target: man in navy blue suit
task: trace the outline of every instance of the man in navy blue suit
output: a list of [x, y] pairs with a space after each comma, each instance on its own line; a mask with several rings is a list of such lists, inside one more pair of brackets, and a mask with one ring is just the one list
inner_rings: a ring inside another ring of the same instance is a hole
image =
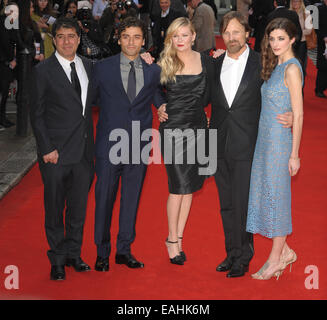
[[[138, 142], [132, 146], [132, 128], [136, 122], [142, 136], [143, 131], [152, 127], [152, 113], [151, 106], [153, 102], [157, 108], [165, 102], [160, 92], [160, 69], [156, 64], [148, 65], [141, 59], [139, 54], [144, 42], [145, 29], [142, 21], [129, 16], [119, 26], [119, 43], [121, 47], [121, 53], [101, 61], [95, 65], [93, 78], [99, 103], [100, 111], [96, 139], [96, 169], [97, 181], [95, 189], [96, 208], [95, 213], [95, 243], [97, 247], [97, 258], [94, 270], [101, 271], [109, 271], [109, 256], [111, 251], [110, 232], [112, 213], [120, 177], [121, 179], [121, 195], [119, 225], [119, 231], [117, 239], [117, 248], [115, 260], [116, 264], [124, 264], [131, 268], [143, 268], [144, 264], [136, 260], [132, 254], [130, 247], [135, 237], [135, 224], [139, 201], [147, 167], [143, 160], [138, 163], [132, 163], [132, 153], [137, 143], [139, 149], [144, 146], [138, 137]], [[125, 161], [117, 164], [111, 156], [117, 147], [117, 142], [110, 140], [110, 134], [122, 130], [130, 140], [126, 142], [121, 140], [120, 143], [125, 144], [120, 155]], [[129, 152], [125, 151], [127, 146]]]

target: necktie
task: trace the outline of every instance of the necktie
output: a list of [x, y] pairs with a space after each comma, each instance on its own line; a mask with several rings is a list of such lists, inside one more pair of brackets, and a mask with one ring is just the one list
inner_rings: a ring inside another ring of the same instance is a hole
[[72, 84], [75, 89], [77, 93], [81, 100], [81, 87], [78, 76], [76, 71], [75, 64], [73, 61], [70, 65], [71, 67], [71, 80]]
[[127, 95], [131, 103], [135, 98], [136, 96], [136, 79], [134, 63], [132, 60], [130, 63], [131, 67], [128, 78]]

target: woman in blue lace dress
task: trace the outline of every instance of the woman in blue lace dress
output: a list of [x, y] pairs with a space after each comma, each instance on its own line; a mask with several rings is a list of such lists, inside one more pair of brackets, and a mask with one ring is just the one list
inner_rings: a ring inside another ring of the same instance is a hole
[[[291, 209], [291, 176], [296, 175], [300, 167], [299, 150], [302, 130], [303, 116], [303, 105], [302, 90], [303, 76], [301, 66], [298, 60], [294, 57], [293, 48], [296, 38], [296, 29], [292, 22], [284, 18], [274, 19], [267, 27], [262, 45], [262, 62], [263, 66], [262, 77], [265, 81], [262, 87], [262, 108], [260, 117], [258, 135], [252, 168], [248, 209], [247, 226], [247, 232], [258, 233], [273, 240], [272, 249], [267, 261], [259, 271], [251, 276], [254, 278], [264, 280], [279, 276], [288, 264], [292, 264], [297, 258], [295, 252], [289, 248], [286, 242], [287, 235], [292, 234]], [[283, 126], [275, 121], [277, 114], [286, 112], [293, 111], [293, 125], [292, 130]]]

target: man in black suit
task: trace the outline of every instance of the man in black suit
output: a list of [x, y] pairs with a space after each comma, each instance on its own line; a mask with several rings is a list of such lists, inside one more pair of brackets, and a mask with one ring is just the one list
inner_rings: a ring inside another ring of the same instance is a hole
[[[149, 0], [149, 4], [148, 4], [150, 16], [150, 17], [153, 22], [153, 17], [154, 17], [160, 13], [161, 9], [159, 4], [159, 0]], [[178, 12], [179, 12], [182, 14], [186, 14], [186, 12], [184, 0], [171, 0], [171, 8]]]
[[253, 35], [255, 39], [255, 43], [254, 50], [258, 52], [262, 51], [261, 50], [261, 42], [263, 38], [265, 29], [265, 27], [267, 24], [267, 16], [274, 10], [273, 1], [271, 0], [253, 0], [251, 6], [249, 17], [248, 22], [249, 20], [249, 25], [254, 29], [254, 33]]
[[152, 33], [154, 48], [155, 48], [154, 57], [158, 58], [160, 54], [164, 47], [164, 41], [166, 34], [166, 32], [169, 26], [176, 18], [184, 16], [186, 17], [187, 15], [183, 13], [176, 11], [172, 8], [171, 9], [171, 4], [170, 0], [161, 0], [159, 1], [161, 12], [153, 17], [153, 22]]
[[[217, 164], [218, 168], [215, 174], [215, 181], [218, 188], [223, 226], [225, 235], [225, 245], [227, 256], [223, 262], [215, 269], [220, 272], [228, 271], [227, 278], [244, 276], [254, 253], [252, 234], [246, 232], [246, 225], [250, 179], [252, 162], [256, 142], [259, 119], [261, 108], [261, 86], [263, 82], [260, 75], [261, 71], [260, 58], [259, 54], [248, 47], [247, 42], [250, 31], [246, 18], [238, 12], [229, 12], [223, 18], [220, 28], [220, 32], [227, 48], [227, 52], [219, 57], [216, 62], [216, 79], [212, 83], [212, 113], [210, 121], [210, 129], [216, 129], [218, 138], [217, 143], [218, 160]], [[277, 121], [289, 127], [292, 121], [291, 114], [279, 115]]]
[[[78, 272], [91, 270], [89, 266], [80, 257], [88, 194], [94, 175], [94, 149], [93, 128], [91, 106], [91, 88], [89, 82], [92, 70], [92, 63], [88, 60], [75, 54], [80, 41], [80, 28], [75, 20], [68, 18], [59, 18], [54, 24], [52, 30], [56, 51], [52, 56], [36, 66], [34, 70], [31, 82], [31, 121], [37, 144], [39, 166], [44, 186], [45, 226], [46, 235], [50, 248], [47, 253], [51, 264], [50, 280], [65, 280], [65, 266], [72, 266]], [[63, 219], [63, 212], [66, 205], [65, 225]]]
[[274, 0], [274, 4], [275, 10], [270, 13], [267, 18], [267, 23], [265, 27], [274, 19], [277, 18], [286, 18], [290, 20], [295, 24], [297, 31], [297, 36], [296, 40], [295, 51], [297, 51], [300, 40], [301, 42], [302, 36], [302, 30], [299, 19], [298, 14], [294, 11], [290, 10], [285, 6], [287, 5], [286, 0]]

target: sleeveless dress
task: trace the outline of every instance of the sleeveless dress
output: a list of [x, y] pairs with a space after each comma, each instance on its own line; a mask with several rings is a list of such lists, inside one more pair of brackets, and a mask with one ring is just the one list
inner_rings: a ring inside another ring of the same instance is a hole
[[262, 107], [260, 116], [258, 134], [251, 172], [251, 176], [248, 209], [247, 224], [246, 230], [251, 233], [258, 233], [266, 237], [271, 238], [278, 236], [285, 236], [292, 233], [291, 208], [291, 179], [288, 168], [288, 164], [292, 148], [292, 135], [291, 128], [284, 128], [277, 122], [276, 115], [292, 111], [289, 91], [284, 82], [284, 78], [285, 68], [290, 64], [296, 64], [302, 72], [301, 65], [296, 58], [292, 58], [284, 63], [276, 66], [269, 80], [264, 82], [261, 89], [262, 99]]
[[202, 101], [206, 86], [206, 72], [202, 54], [201, 56], [202, 72], [197, 75], [176, 75], [176, 83], [171, 82], [166, 85], [167, 93], [167, 99], [166, 112], [169, 118], [164, 122], [160, 124], [159, 130], [161, 138], [161, 151], [167, 172], [169, 192], [173, 194], [189, 194], [201, 189], [206, 176], [198, 174], [201, 166], [198, 161], [197, 150], [199, 145], [204, 146], [205, 132], [207, 125], [207, 119], [203, 108]]

